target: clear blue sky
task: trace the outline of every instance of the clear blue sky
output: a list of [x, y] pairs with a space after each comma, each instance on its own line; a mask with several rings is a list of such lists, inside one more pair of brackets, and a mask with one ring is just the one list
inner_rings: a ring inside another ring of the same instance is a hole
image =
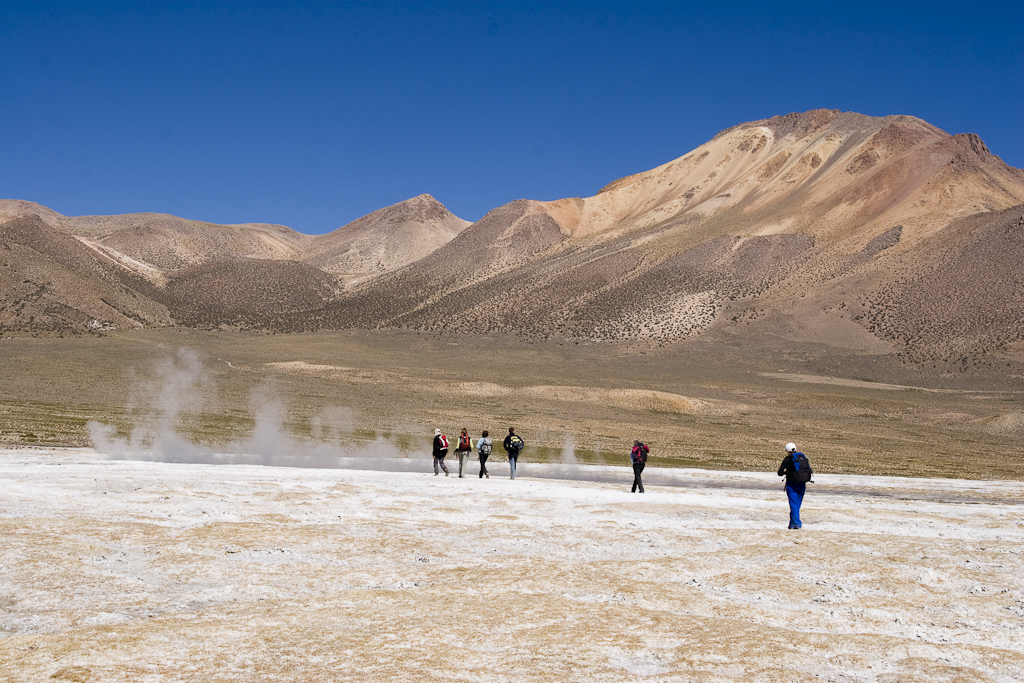
[[812, 108], [835, 108], [873, 115], [915, 114], [950, 133], [975, 132], [1009, 164], [1024, 168], [1024, 3], [976, 3], [512, 2], [419, 3], [143, 2], [0, 2], [0, 197], [35, 201], [68, 215], [158, 212], [221, 223], [276, 222], [306, 233], [325, 233], [371, 211], [426, 192], [469, 221], [515, 198], [551, 199], [591, 195], [611, 180], [671, 161], [734, 124]]

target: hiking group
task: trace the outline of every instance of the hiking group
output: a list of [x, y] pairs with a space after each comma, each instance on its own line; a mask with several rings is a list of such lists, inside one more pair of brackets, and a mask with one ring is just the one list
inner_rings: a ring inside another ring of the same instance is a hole
[[[807, 483], [812, 481], [813, 471], [805, 454], [797, 451], [794, 443], [787, 443], [785, 447], [786, 455], [778, 470], [778, 476], [785, 476], [785, 488], [790, 510], [789, 529], [802, 529], [800, 511]], [[488, 430], [483, 430], [480, 438], [475, 441], [469, 436], [467, 428], [463, 428], [458, 438], [458, 443], [455, 451], [459, 461], [459, 478], [465, 478], [469, 457], [476, 448], [480, 465], [479, 478], [490, 477], [486, 464], [493, 447]], [[639, 440], [634, 440], [629, 456], [634, 475], [631, 492], [645, 493], [641, 474], [645, 468], [650, 450], [648, 445]], [[435, 429], [433, 443], [434, 476], [438, 476], [442, 470], [449, 477], [449, 471], [445, 463], [449, 448], [449, 440], [439, 429]], [[515, 479], [519, 454], [525, 444], [521, 437], [516, 434], [514, 427], [509, 427], [509, 431], [502, 444], [508, 458], [511, 479]]]
[[[483, 430], [480, 438], [475, 441], [469, 436], [467, 428], [463, 428], [458, 438], [458, 443], [455, 451], [459, 461], [459, 478], [464, 478], [467, 470], [469, 458], [475, 448], [477, 452], [480, 466], [479, 473], [479, 478], [490, 478], [486, 465], [488, 457], [492, 454], [493, 443], [489, 436], [489, 430]], [[438, 477], [442, 470], [446, 476], [450, 476], [445, 461], [450, 446], [448, 438], [439, 429], [435, 429], [432, 449], [433, 455], [434, 475]], [[503, 442], [503, 447], [506, 452], [510, 466], [511, 479], [515, 479], [516, 467], [520, 451], [526, 444], [515, 432], [514, 427], [509, 427], [509, 431]]]

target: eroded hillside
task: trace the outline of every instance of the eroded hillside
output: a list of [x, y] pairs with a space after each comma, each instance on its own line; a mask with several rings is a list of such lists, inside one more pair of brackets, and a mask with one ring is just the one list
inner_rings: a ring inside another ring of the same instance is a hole
[[[973, 248], [993, 221], [1024, 200], [1024, 173], [1001, 162], [975, 135], [949, 135], [912, 116], [875, 117], [821, 110], [735, 126], [683, 157], [658, 168], [610, 183], [593, 197], [544, 202], [520, 200], [496, 209], [437, 251], [406, 268], [367, 284], [320, 311], [276, 320], [279, 330], [331, 327], [401, 327], [438, 330], [462, 329], [581, 340], [639, 340], [665, 344], [705, 334], [751, 329], [849, 348], [888, 348], [916, 361], [959, 359], [1000, 348], [1017, 339], [1021, 328], [1020, 295], [1013, 275], [1014, 244]], [[939, 296], [924, 273], [937, 267], [954, 250], [957, 274]], [[975, 314], [984, 308], [1001, 312], [990, 319]], [[1015, 301], [1008, 306], [987, 305], [1009, 298]], [[971, 293], [956, 297], [959, 287]]]
[[372, 213], [327, 235], [311, 237], [282, 226], [263, 224], [217, 225], [160, 214], [68, 217], [33, 202], [0, 199], [0, 245], [8, 255], [0, 281], [7, 283], [0, 296], [0, 330], [16, 333], [78, 333], [116, 328], [161, 325], [265, 328], [268, 316], [319, 309], [332, 302], [348, 283], [395, 270], [434, 251], [468, 225], [427, 194]]
[[[218, 226], [157, 215], [69, 218], [27, 202], [0, 202], [0, 215], [30, 215], [53, 233], [74, 234], [81, 246], [141, 302], [112, 305], [122, 318], [66, 314], [65, 321], [96, 317], [104, 324], [177, 324], [295, 331], [354, 328], [395, 328], [467, 331], [583, 341], [627, 340], [664, 345], [702, 336], [768, 335], [850, 351], [890, 352], [915, 363], [971, 363], [983, 355], [1018, 350], [1024, 322], [1019, 270], [1021, 242], [1016, 224], [1024, 205], [1024, 171], [1007, 166], [974, 134], [951, 135], [911, 116], [872, 117], [828, 109], [736, 125], [689, 153], [659, 167], [612, 182], [591, 197], [544, 202], [522, 199], [498, 208], [469, 226], [427, 194], [370, 214], [328, 235], [310, 238], [276, 225]], [[20, 330], [33, 328], [21, 314], [39, 278], [25, 277], [4, 302], [5, 311], [18, 310]], [[72, 289], [51, 289], [54, 299], [77, 310]]]

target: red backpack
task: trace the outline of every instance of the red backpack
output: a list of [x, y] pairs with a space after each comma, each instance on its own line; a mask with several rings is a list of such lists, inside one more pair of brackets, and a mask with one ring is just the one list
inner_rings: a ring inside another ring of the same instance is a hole
[[634, 446], [632, 450], [635, 462], [641, 464], [645, 464], [648, 456], [649, 450], [648, 446], [645, 444], [641, 444], [638, 446]]
[[441, 434], [438, 437], [441, 448], [445, 450], [449, 448], [449, 441], [445, 435]]
[[461, 434], [459, 441], [459, 451], [466, 451], [471, 450], [471, 442], [470, 437], [466, 434]]

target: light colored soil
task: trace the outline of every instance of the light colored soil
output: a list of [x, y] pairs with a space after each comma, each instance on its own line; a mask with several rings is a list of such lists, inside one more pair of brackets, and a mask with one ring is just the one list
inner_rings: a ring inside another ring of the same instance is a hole
[[[590, 473], [609, 482], [542, 479], [546, 468], [526, 463], [515, 482], [502, 477], [505, 465], [494, 462], [492, 479], [432, 477], [426, 459], [409, 461], [415, 472], [329, 470], [112, 461], [90, 451], [0, 451], [0, 681], [443, 681], [460, 680], [571, 681], [1018, 681], [1024, 666], [1024, 599], [1019, 580], [1023, 568], [1022, 484], [820, 476], [805, 501], [803, 531], [786, 531], [787, 507], [774, 475], [677, 471], [651, 476], [645, 495], [628, 493], [629, 470], [597, 468]], [[570, 467], [561, 472], [584, 477], [591, 468]]]

